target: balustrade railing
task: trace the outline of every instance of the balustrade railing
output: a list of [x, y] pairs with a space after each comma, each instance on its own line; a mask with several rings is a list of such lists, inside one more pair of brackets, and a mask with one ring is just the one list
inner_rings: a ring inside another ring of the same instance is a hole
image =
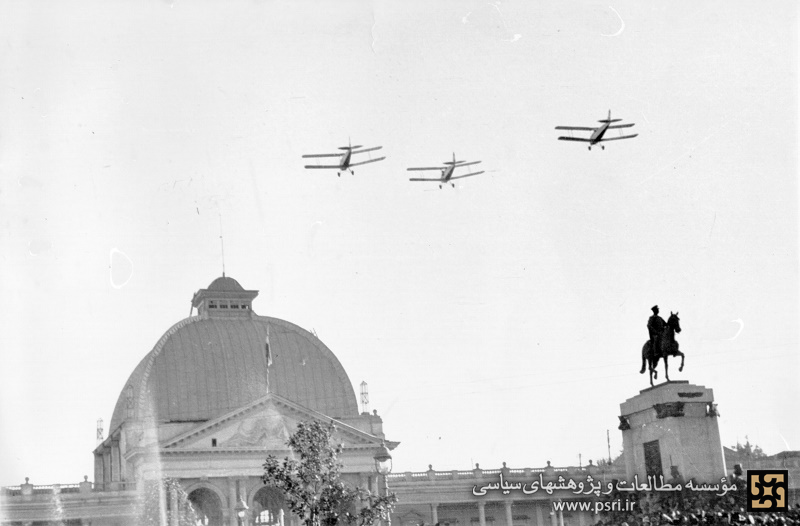
[[35, 485], [27, 483], [15, 486], [0, 487], [0, 495], [7, 497], [52, 495], [67, 494], [90, 494], [94, 492], [121, 491], [128, 491], [136, 489], [136, 482], [122, 481], [96, 484], [85, 480], [81, 483], [59, 484]]
[[501, 474], [517, 478], [528, 477], [537, 477], [541, 474], [547, 477], [553, 477], [570, 475], [583, 476], [589, 475], [624, 476], [624, 468], [611, 468], [607, 466], [599, 467], [591, 463], [587, 466], [554, 467], [550, 466], [539, 468], [509, 468], [505, 467], [497, 469], [449, 470], [436, 471], [431, 468], [427, 471], [394, 473], [387, 476], [389, 482], [415, 482], [449, 480], [475, 480], [481, 478], [492, 478], [497, 477]]

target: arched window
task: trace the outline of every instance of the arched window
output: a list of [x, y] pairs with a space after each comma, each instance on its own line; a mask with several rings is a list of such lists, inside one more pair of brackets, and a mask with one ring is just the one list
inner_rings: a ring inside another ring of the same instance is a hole
[[222, 506], [219, 498], [215, 492], [207, 488], [199, 488], [189, 493], [189, 499], [195, 510], [198, 518], [197, 522], [198, 526], [223, 526]]
[[256, 492], [253, 498], [253, 506], [252, 515], [254, 524], [261, 526], [289, 526], [290, 522], [289, 515], [289, 511], [285, 504], [283, 495], [278, 489], [269, 487], [263, 487]]

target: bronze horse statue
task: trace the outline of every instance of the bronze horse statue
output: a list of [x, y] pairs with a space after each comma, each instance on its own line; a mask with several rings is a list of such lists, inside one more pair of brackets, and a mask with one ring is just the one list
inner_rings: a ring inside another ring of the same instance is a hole
[[669, 381], [668, 370], [668, 356], [681, 356], [680, 372], [683, 368], [685, 355], [679, 349], [678, 343], [675, 339], [675, 334], [681, 332], [678, 313], [671, 313], [660, 339], [659, 349], [653, 351], [650, 340], [644, 343], [642, 350], [642, 367], [639, 374], [644, 373], [649, 364], [650, 383], [653, 387], [653, 379], [658, 377], [656, 368], [660, 359], [664, 359], [665, 376], [667, 381]]

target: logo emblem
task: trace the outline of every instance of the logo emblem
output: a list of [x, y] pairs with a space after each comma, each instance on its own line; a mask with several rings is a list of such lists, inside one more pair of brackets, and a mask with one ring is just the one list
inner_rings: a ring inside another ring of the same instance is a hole
[[747, 512], [753, 512], [764, 511], [764, 512], [787, 511], [788, 507], [787, 497], [788, 491], [788, 470], [747, 470]]

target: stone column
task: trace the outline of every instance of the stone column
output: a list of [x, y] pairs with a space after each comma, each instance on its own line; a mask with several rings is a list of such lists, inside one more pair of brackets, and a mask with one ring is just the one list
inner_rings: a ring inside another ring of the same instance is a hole
[[438, 504], [430, 504], [431, 509], [432, 523], [434, 525], [435, 525], [439, 522], [438, 517]]
[[102, 454], [95, 454], [94, 457], [95, 460], [94, 465], [94, 483], [99, 485], [103, 484], [105, 477], [104, 473], [103, 456]]
[[108, 448], [104, 448], [103, 453], [103, 476], [104, 490], [108, 491], [109, 487], [108, 483], [113, 480], [113, 476], [111, 458], [110, 450]]
[[558, 524], [558, 520], [556, 514], [556, 513], [552, 505], [552, 501], [550, 501], [550, 512], [551, 526], [559, 526]]
[[559, 510], [558, 513], [558, 522], [559, 526], [564, 526], [564, 523], [563, 510]]
[[158, 489], [159, 505], [159, 524], [164, 525], [168, 524], [169, 518], [167, 514], [167, 498], [166, 489], [164, 485], [160, 479], [156, 479]]
[[535, 511], [535, 526], [545, 526], [545, 524], [543, 516], [543, 506], [539, 505], [534, 505]]
[[169, 496], [171, 513], [170, 514], [170, 526], [179, 526], [179, 515], [180, 511], [178, 507], [178, 492], [173, 488], [171, 488]]
[[513, 526], [512, 503], [512, 501], [506, 501], [504, 502], [505, 510], [506, 526]]
[[[246, 480], [239, 480], [239, 489], [240, 497], [247, 505], [248, 497]], [[253, 510], [249, 509], [245, 512], [245, 516], [242, 520], [242, 526], [248, 526], [250, 523], [250, 519], [249, 514]], [[271, 520], [275, 521], [275, 518], [271, 516]], [[238, 498], [237, 501], [238, 504]]]
[[112, 475], [112, 482], [117, 482], [122, 480], [121, 471], [121, 462], [119, 446], [119, 441], [113, 441], [111, 451]]
[[238, 526], [238, 516], [235, 509], [237, 503], [236, 480], [232, 478], [228, 478], [229, 492], [229, 510], [230, 520], [229, 522], [230, 526]]
[[478, 502], [479, 518], [479, 525], [482, 526], [486, 526], [485, 509], [485, 502], [481, 501]]

